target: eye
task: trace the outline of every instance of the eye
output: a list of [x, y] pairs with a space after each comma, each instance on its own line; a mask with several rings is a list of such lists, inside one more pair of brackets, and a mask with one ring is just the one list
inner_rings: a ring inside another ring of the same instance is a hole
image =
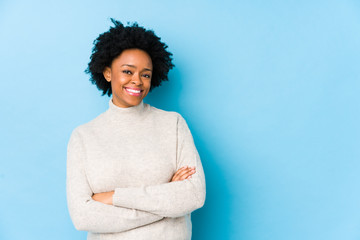
[[151, 75], [147, 74], [143, 74], [142, 76], [146, 78], [151, 78]]
[[132, 72], [128, 70], [123, 70], [122, 72], [128, 75], [132, 74]]

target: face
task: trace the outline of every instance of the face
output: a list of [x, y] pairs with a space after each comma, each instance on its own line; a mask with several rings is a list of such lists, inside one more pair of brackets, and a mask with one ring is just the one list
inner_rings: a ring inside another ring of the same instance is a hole
[[114, 59], [110, 67], [106, 67], [103, 73], [106, 80], [111, 83], [112, 95], [113, 95], [112, 100], [115, 105], [125, 108], [135, 106], [141, 103], [150, 90], [152, 73], [153, 67], [151, 58], [145, 51], [138, 49], [126, 49], [118, 57]]

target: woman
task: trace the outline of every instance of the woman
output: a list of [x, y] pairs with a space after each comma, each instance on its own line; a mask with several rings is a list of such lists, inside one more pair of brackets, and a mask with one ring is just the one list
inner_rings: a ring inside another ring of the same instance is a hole
[[88, 239], [171, 239], [191, 239], [191, 212], [203, 206], [205, 199], [205, 179], [201, 162], [188, 126], [180, 114], [161, 110], [144, 103], [143, 100], [151, 89], [161, 85], [162, 80], [167, 80], [168, 71], [173, 67], [171, 55], [167, 50], [167, 46], [151, 31], [134, 24], [126, 27], [119, 22], [112, 19], [115, 27], [100, 35], [95, 41], [90, 63], [86, 72], [91, 75], [91, 81], [105, 94], [112, 97], [109, 102], [109, 109], [93, 120], [74, 129], [69, 140], [67, 154], [67, 196], [69, 212], [76, 229], [88, 231]]

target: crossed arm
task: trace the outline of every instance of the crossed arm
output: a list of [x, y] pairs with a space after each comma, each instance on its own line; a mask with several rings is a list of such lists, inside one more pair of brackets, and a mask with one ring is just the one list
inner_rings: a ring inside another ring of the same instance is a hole
[[190, 131], [184, 119], [179, 114], [177, 125], [177, 147], [176, 156], [178, 169], [169, 183], [139, 187], [132, 187], [116, 188], [112, 192], [96, 194], [93, 197], [94, 200], [120, 207], [135, 209], [152, 213], [164, 217], [169, 217], [173, 218], [183, 216], [203, 206], [205, 201], [205, 178], [201, 162]]
[[[173, 176], [170, 182], [181, 181], [186, 179], [190, 179], [192, 174], [193, 175], [196, 171], [196, 168], [194, 167], [185, 166], [181, 168], [173, 175]], [[110, 205], [113, 205], [113, 196], [115, 191], [109, 191], [111, 192], [106, 192], [93, 194], [92, 199], [99, 202]]]
[[94, 200], [92, 199], [93, 193], [87, 180], [83, 164], [84, 160], [84, 147], [80, 136], [78, 132], [74, 131], [69, 141], [67, 153], [67, 175], [66, 180], [67, 200], [69, 212], [74, 225], [77, 230], [101, 233], [105, 233], [122, 232], [161, 220], [164, 217], [148, 212], [122, 207], [110, 206]]
[[109, 233], [125, 231], [152, 223], [161, 220], [165, 217], [178, 217], [183, 216], [203, 206], [205, 199], [205, 179], [201, 163], [191, 135], [184, 120], [180, 118], [178, 125], [179, 130], [177, 152], [178, 166], [183, 167], [176, 171], [169, 183], [143, 187], [125, 188], [117, 188], [110, 192], [94, 194], [93, 193], [88, 183], [83, 164], [84, 160], [84, 148], [81, 137], [78, 131], [73, 132], [68, 145], [67, 176], [67, 196], [69, 212], [76, 229], [81, 230], [100, 233]]

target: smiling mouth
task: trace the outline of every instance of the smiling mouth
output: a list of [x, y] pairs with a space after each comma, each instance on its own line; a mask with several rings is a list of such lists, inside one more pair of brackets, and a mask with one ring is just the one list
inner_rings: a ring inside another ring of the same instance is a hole
[[143, 91], [145, 90], [137, 89], [129, 88], [125, 87], [125, 91], [130, 95], [135, 96], [141, 96]]

